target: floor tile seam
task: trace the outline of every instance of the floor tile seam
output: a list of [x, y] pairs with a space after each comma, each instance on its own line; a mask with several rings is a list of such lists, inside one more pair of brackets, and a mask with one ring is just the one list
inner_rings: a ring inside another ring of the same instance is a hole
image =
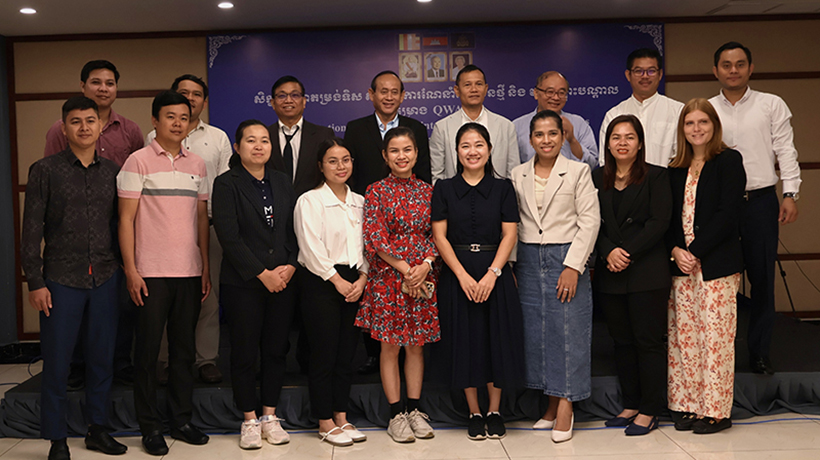
[[13, 449], [22, 442], [22, 439], [17, 439], [17, 442], [16, 442], [0, 453], [0, 457], [4, 456], [7, 453]]

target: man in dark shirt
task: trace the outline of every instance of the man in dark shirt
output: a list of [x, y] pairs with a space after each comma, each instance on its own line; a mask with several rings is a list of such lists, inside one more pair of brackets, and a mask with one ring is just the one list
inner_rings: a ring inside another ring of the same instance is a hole
[[[113, 376], [113, 358], [118, 315], [117, 286], [121, 275], [115, 235], [117, 194], [116, 179], [119, 168], [115, 163], [98, 155], [95, 146], [102, 128], [96, 103], [84, 95], [68, 99], [62, 109], [62, 132], [68, 140], [68, 148], [57, 154], [37, 161], [30, 169], [26, 192], [21, 248], [21, 257], [28, 284], [30, 305], [40, 312], [40, 331], [43, 366], [41, 394], [41, 435], [52, 442], [48, 460], [68, 460], [66, 413], [67, 382], [72, 351], [81, 331], [85, 332], [87, 388], [86, 393], [86, 414], [89, 424], [85, 441], [87, 448], [114, 455], [125, 453], [127, 447], [114, 440], [104, 429], [108, 419], [106, 410]], [[40, 245], [44, 238], [46, 245], [41, 258]]]
[[[354, 192], [364, 195], [368, 186], [386, 177], [388, 172], [382, 153], [384, 147], [382, 141], [387, 131], [398, 126], [405, 126], [413, 131], [418, 151], [417, 162], [413, 169], [414, 174], [421, 180], [431, 183], [430, 157], [427, 130], [420, 121], [397, 114], [406, 93], [403, 84], [396, 73], [391, 71], [382, 71], [373, 78], [368, 92], [375, 109], [375, 113], [349, 122], [346, 127], [344, 140], [355, 162], [350, 185]], [[380, 343], [370, 337], [369, 332], [363, 332], [363, 338], [368, 356], [367, 361], [357, 370], [361, 374], [370, 374], [379, 370]]]

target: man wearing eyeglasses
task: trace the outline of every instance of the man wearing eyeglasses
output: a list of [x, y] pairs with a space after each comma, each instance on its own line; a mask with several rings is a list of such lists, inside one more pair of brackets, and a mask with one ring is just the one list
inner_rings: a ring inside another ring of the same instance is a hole
[[536, 110], [520, 117], [513, 121], [517, 134], [520, 158], [522, 163], [526, 162], [536, 154], [530, 142], [529, 129], [530, 122], [536, 113], [545, 110], [551, 110], [561, 115], [563, 121], [564, 135], [564, 143], [561, 149], [561, 154], [569, 159], [586, 163], [593, 169], [598, 166], [598, 148], [594, 139], [594, 133], [589, 124], [583, 117], [563, 111], [567, 101], [569, 86], [565, 77], [557, 71], [547, 71], [539, 76], [534, 91], [534, 97], [538, 104]]
[[[600, 145], [602, 150], [606, 148], [606, 130], [610, 122], [618, 116], [626, 114], [637, 116], [640, 120], [645, 133], [646, 161], [651, 164], [666, 168], [670, 160], [676, 153], [676, 130], [679, 116], [683, 107], [682, 103], [662, 95], [657, 92], [663, 73], [663, 59], [658, 51], [654, 49], [643, 48], [633, 51], [628, 57], [625, 75], [632, 88], [632, 96], [609, 110], [606, 114], [600, 128]], [[603, 165], [605, 154], [599, 156], [599, 163]]]
[[271, 134], [272, 152], [270, 161], [277, 170], [284, 172], [290, 177], [297, 197], [308, 190], [318, 182], [318, 170], [315, 164], [319, 143], [334, 136], [333, 131], [329, 128], [313, 124], [304, 120], [303, 115], [306, 104], [304, 85], [295, 77], [288, 75], [280, 78], [273, 84], [271, 104], [278, 118], [278, 122], [268, 127]]

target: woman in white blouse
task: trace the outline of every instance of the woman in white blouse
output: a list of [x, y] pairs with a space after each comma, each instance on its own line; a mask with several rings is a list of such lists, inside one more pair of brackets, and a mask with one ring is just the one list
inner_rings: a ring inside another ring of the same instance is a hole
[[337, 446], [345, 446], [366, 440], [366, 436], [347, 421], [346, 416], [353, 370], [353, 360], [357, 344], [359, 330], [354, 325], [359, 300], [366, 285], [368, 264], [364, 256], [362, 230], [364, 198], [350, 190], [346, 183], [352, 172], [353, 162], [350, 153], [340, 138], [331, 138], [320, 144], [317, 165], [320, 171], [321, 183], [298, 199], [294, 212], [294, 227], [299, 247], [298, 262], [308, 270], [301, 270], [301, 309], [310, 347], [309, 388], [312, 412], [319, 420], [319, 436], [325, 441]]

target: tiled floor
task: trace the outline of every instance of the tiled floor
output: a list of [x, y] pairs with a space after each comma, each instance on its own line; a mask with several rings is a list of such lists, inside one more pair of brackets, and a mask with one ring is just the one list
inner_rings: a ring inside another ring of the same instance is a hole
[[[319, 442], [315, 432], [294, 432], [290, 443], [283, 446], [265, 445], [261, 450], [245, 451], [238, 449], [238, 435], [213, 436], [207, 446], [192, 446], [167, 438], [171, 452], [163, 458], [169, 460], [208, 460], [212, 459], [273, 460], [343, 459], [347, 460], [420, 459], [516, 459], [611, 460], [820, 460], [820, 417], [795, 414], [784, 414], [737, 421], [732, 429], [713, 435], [695, 435], [690, 432], [678, 432], [668, 423], [646, 436], [628, 439], [621, 430], [604, 428], [603, 422], [577, 423], [573, 440], [562, 444], [552, 444], [549, 432], [530, 430], [531, 422], [516, 422], [508, 425], [508, 435], [501, 441], [490, 440], [475, 442], [467, 439], [464, 429], [438, 429], [434, 440], [417, 440], [414, 444], [402, 445], [393, 443], [382, 428], [365, 430], [369, 440], [351, 447], [337, 448]], [[0, 460], [46, 459], [49, 444], [44, 440], [0, 438]], [[69, 443], [73, 460], [102, 460], [110, 457], [85, 449], [81, 438], [71, 438]], [[19, 382], [28, 378], [27, 365], [0, 366], [0, 383]], [[138, 437], [118, 438], [130, 447], [125, 458], [155, 459], [142, 451]], [[34, 365], [31, 372], [38, 373], [41, 367]], [[9, 387], [0, 387], [3, 393]]]

